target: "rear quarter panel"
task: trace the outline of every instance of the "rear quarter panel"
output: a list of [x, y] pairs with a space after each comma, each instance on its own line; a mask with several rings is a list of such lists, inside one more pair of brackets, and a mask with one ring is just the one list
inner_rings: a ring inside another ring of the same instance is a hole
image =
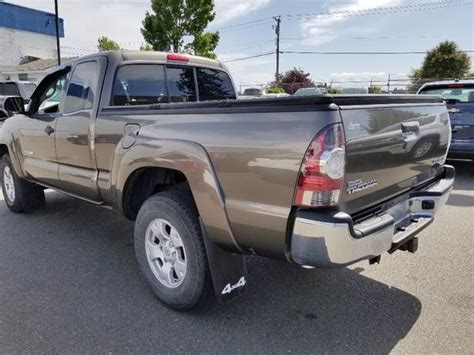
[[[100, 169], [106, 171], [111, 169], [111, 162], [101, 158], [111, 156], [112, 151], [122, 136], [124, 122], [137, 123], [142, 126], [139, 136], [144, 138], [145, 146], [147, 139], [192, 142], [202, 146], [206, 151], [213, 166], [221, 192], [231, 229], [238, 244], [244, 251], [268, 256], [284, 258], [286, 233], [288, 218], [291, 211], [294, 191], [302, 159], [308, 146], [314, 137], [321, 129], [329, 124], [340, 121], [339, 113], [326, 105], [322, 107], [312, 106], [290, 106], [292, 109], [274, 107], [264, 110], [252, 110], [255, 112], [240, 112], [231, 108], [199, 113], [177, 114], [131, 114], [120, 116], [110, 114], [98, 116], [96, 127], [96, 152]], [[159, 155], [159, 148], [150, 145], [150, 150]], [[114, 165], [121, 163], [116, 161]]]

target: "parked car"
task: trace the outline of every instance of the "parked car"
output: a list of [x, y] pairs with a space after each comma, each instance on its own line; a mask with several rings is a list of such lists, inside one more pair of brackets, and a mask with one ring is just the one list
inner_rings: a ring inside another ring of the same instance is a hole
[[364, 95], [369, 94], [369, 89], [367, 88], [357, 88], [353, 87], [355, 88], [344, 88], [342, 89], [340, 94], [345, 95]]
[[452, 131], [452, 139], [449, 151], [449, 157], [456, 158], [463, 158], [474, 159], [474, 80], [451, 80], [449, 81], [443, 81], [426, 83], [419, 89], [418, 94], [425, 95], [440, 95], [446, 102], [451, 121]]
[[[387, 130], [403, 140], [402, 128], [423, 133], [427, 126], [420, 121], [427, 116], [446, 116], [446, 107], [440, 98], [429, 96], [348, 96], [290, 97], [235, 101], [236, 91], [226, 66], [219, 62], [204, 58], [154, 52], [103, 52], [81, 58], [57, 68], [46, 76], [34, 93], [28, 110], [0, 123], [1, 184], [5, 203], [14, 214], [34, 210], [45, 206], [44, 188], [50, 188], [101, 206], [113, 208], [135, 223], [134, 242], [139, 267], [157, 297], [170, 307], [182, 310], [196, 306], [213, 286], [219, 301], [226, 301], [239, 295], [247, 285], [245, 254], [281, 259], [304, 266], [327, 268], [342, 267], [366, 259], [379, 263], [381, 254], [398, 250], [417, 251], [417, 234], [432, 222], [437, 212], [447, 201], [454, 182], [454, 168], [444, 164], [450, 130], [449, 123], [430, 128], [438, 136], [437, 149], [422, 158], [406, 154], [400, 159], [388, 159], [376, 149], [390, 148], [385, 136]], [[376, 129], [358, 130], [358, 125]], [[361, 139], [372, 142], [361, 147]]]
[[0, 96], [19, 96], [23, 98], [25, 104], [29, 104], [30, 97], [36, 88], [36, 84], [31, 82], [23, 81], [0, 81]]
[[239, 95], [238, 94], [239, 99], [251, 99], [260, 98], [263, 94], [264, 93], [262, 89], [256, 88], [247, 88], [249, 89], [245, 89], [243, 93]]
[[254, 88], [249, 88], [244, 90], [243, 96], [261, 96], [263, 94], [263, 90], [262, 89]]
[[[350, 135], [359, 135], [360, 138], [356, 138], [352, 140], [353, 148], [352, 155], [362, 154], [365, 157], [367, 147], [371, 147], [371, 153], [398, 155], [405, 156], [407, 153], [413, 159], [417, 160], [425, 158], [439, 149], [444, 150], [449, 146], [449, 135], [440, 137], [438, 132], [449, 124], [449, 117], [447, 111], [445, 114], [435, 115], [427, 115], [423, 117], [417, 117], [411, 120], [407, 119], [402, 125], [398, 122], [390, 125], [383, 113], [379, 114], [376, 119], [363, 117], [353, 120], [348, 128]], [[381, 125], [377, 123], [386, 121]], [[393, 157], [387, 157], [389, 160]]]
[[266, 93], [262, 94], [261, 98], [275, 98], [286, 97], [290, 96], [289, 94], [285, 93]]
[[327, 89], [323, 87], [311, 87], [309, 88], [301, 88], [299, 89], [295, 92], [294, 96], [309, 96], [320, 95], [324, 95], [328, 93]]

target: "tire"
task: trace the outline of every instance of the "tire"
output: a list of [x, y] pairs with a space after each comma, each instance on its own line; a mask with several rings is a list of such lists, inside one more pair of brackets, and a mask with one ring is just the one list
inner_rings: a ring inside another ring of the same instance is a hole
[[18, 177], [11, 163], [10, 157], [8, 155], [4, 155], [0, 161], [0, 176], [2, 188], [2, 191], [6, 205], [12, 212], [16, 213], [31, 212], [45, 206], [45, 199], [44, 190], [40, 187], [32, 183], [26, 181]]
[[192, 198], [188, 192], [174, 190], [158, 193], [147, 200], [140, 209], [136, 220], [134, 241], [137, 260], [141, 271], [156, 296], [167, 306], [176, 310], [189, 310], [195, 307], [205, 299], [212, 286], [202, 232], [197, 211]]

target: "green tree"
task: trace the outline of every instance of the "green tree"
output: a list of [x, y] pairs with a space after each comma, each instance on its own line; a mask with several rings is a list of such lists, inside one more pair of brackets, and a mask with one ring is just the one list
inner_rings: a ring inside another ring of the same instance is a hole
[[[152, 46], [153, 50], [160, 51], [184, 52], [197, 55], [215, 58], [214, 51], [218, 44], [219, 40], [219, 32], [204, 32], [210, 22], [214, 20], [215, 16], [213, 0], [151, 0], [151, 4], [152, 12], [147, 12], [142, 24], [141, 32], [146, 42]], [[185, 45], [185, 39], [186, 35], [192, 37], [192, 41]]]
[[279, 80], [278, 85], [274, 82], [270, 84], [270, 87], [279, 87], [283, 88], [286, 93], [290, 94], [294, 94], [299, 88], [314, 87], [315, 83], [310, 79], [310, 74], [305, 72], [300, 68], [295, 68], [288, 71], [283, 74], [279, 74]]
[[342, 91], [342, 89], [333, 87], [328, 87], [328, 89], [327, 89], [329, 94], [340, 94]]
[[460, 50], [455, 42], [449, 41], [445, 41], [440, 43], [433, 49], [427, 52], [421, 67], [418, 69], [413, 70], [410, 76], [412, 84], [409, 89], [412, 93], [425, 82], [440, 79], [452, 79], [465, 77], [469, 72], [471, 65], [471, 59], [466, 53]]
[[382, 88], [379, 86], [371, 86], [369, 89], [369, 93], [374, 94], [382, 94]]
[[153, 47], [148, 43], [145, 43], [140, 46], [140, 51], [153, 51]]
[[98, 45], [97, 47], [99, 51], [119, 50], [121, 48], [120, 47], [117, 42], [114, 41], [105, 36], [103, 36], [98, 38]]
[[272, 94], [278, 94], [285, 93], [285, 90], [282, 88], [276, 87], [272, 87], [274, 88], [270, 88], [266, 90], [267, 93]]

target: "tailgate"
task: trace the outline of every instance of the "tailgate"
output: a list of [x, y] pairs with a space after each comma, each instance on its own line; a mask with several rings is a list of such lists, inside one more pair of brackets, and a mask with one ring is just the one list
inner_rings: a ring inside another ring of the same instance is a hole
[[440, 174], [446, 156], [451, 134], [447, 110], [445, 105], [438, 102], [402, 103], [390, 104], [391, 98], [386, 97], [388, 103], [358, 106], [341, 106], [341, 114], [346, 136], [346, 149], [347, 155], [345, 188], [341, 197], [341, 207], [346, 213], [354, 214], [379, 204], [393, 197], [400, 195]]

